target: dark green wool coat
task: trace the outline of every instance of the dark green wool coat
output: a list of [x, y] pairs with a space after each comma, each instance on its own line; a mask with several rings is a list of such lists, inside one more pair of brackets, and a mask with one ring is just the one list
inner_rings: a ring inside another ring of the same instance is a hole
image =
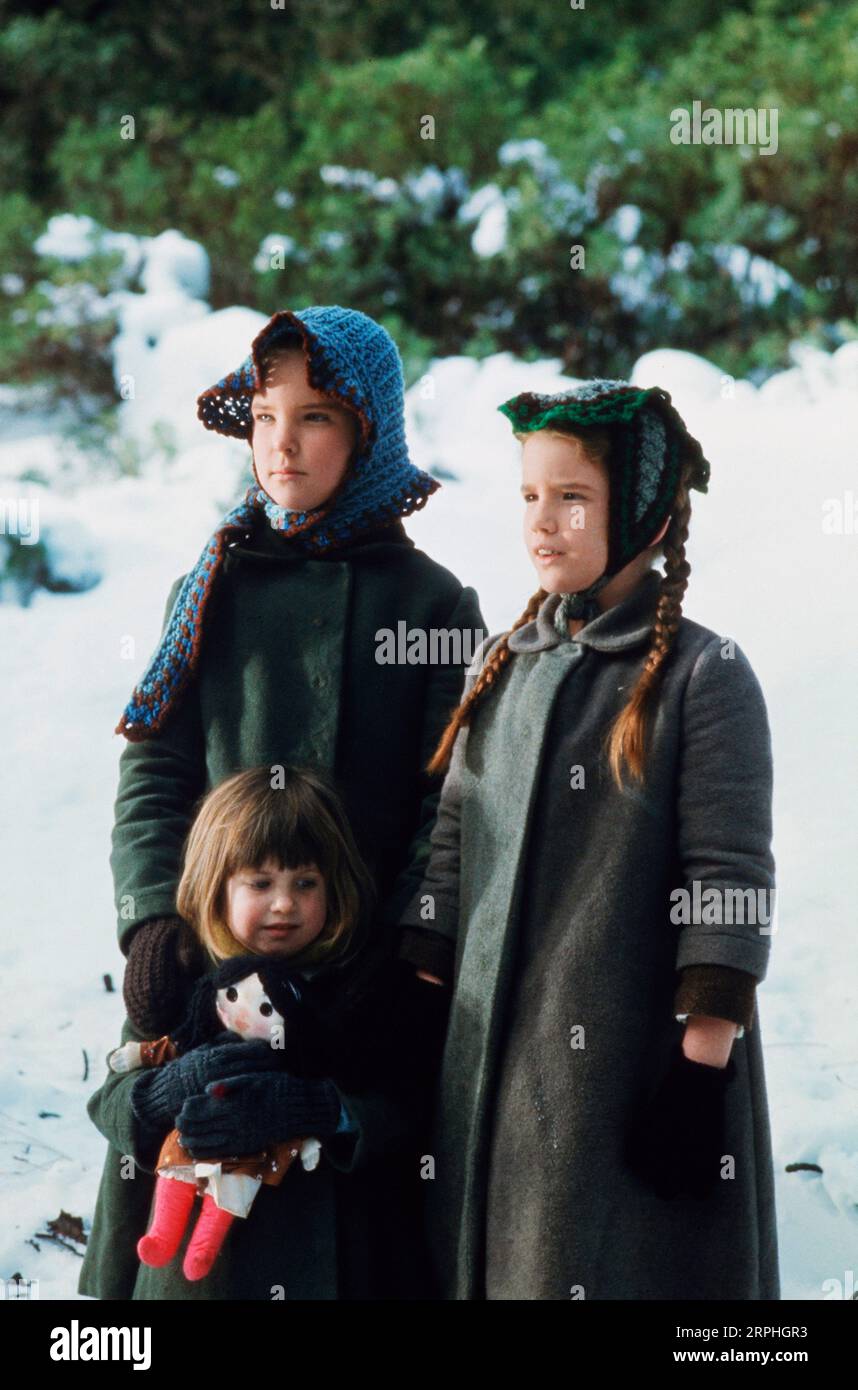
[[[375, 660], [380, 629], [460, 629], [479, 640], [485, 629], [476, 593], [413, 545], [400, 521], [366, 535], [346, 550], [311, 559], [297, 554], [262, 516], [245, 539], [231, 547], [209, 607], [197, 675], [161, 735], [122, 749], [111, 858], [121, 947], [127, 953], [134, 928], [150, 918], [174, 914], [182, 848], [198, 797], [232, 773], [251, 766], [290, 763], [314, 765], [334, 775], [361, 851], [373, 873], [379, 893], [379, 921], [393, 922], [423, 876], [441, 783], [423, 771], [461, 694], [467, 659], [427, 664], [380, 664]], [[110, 1142], [78, 1292], [105, 1299], [154, 1295], [138, 1292], [136, 1242], [147, 1226], [154, 1179], [141, 1170], [133, 1181], [120, 1178], [121, 1155], [136, 1152], [122, 1080], [110, 1076], [90, 1102], [92, 1118]], [[324, 1173], [290, 1174], [325, 1211], [306, 1236], [325, 1245], [304, 1296], [336, 1298], [334, 1171], [329, 1163]], [[390, 1177], [381, 1156], [366, 1163], [364, 1215], [382, 1227]], [[385, 1145], [383, 1124], [358, 1135], [358, 1154], [376, 1155]], [[175, 583], [166, 603], [165, 624], [182, 579]], [[283, 1238], [292, 1250], [296, 1240], [287, 1220]], [[278, 1189], [264, 1194], [266, 1205], [277, 1198]]]
[[[118, 1257], [129, 1258], [127, 1297], [137, 1300], [296, 1300], [423, 1299], [439, 1297], [432, 1280], [422, 1232], [420, 1160], [428, 1138], [431, 1053], [439, 1052], [448, 1004], [437, 987], [414, 980], [402, 986], [403, 1007], [419, 1014], [425, 1036], [416, 1038], [411, 1057], [397, 1055], [391, 1037], [404, 1035], [395, 1018], [397, 1003], [390, 994], [398, 967], [383, 966], [375, 971], [381, 982], [362, 1011], [367, 1025], [354, 1040], [373, 1060], [375, 1081], [363, 1082], [338, 1083], [338, 1092], [358, 1130], [322, 1140], [321, 1164], [309, 1174], [296, 1162], [278, 1187], [261, 1186], [247, 1219], [235, 1219], [210, 1274], [200, 1281], [187, 1282], [180, 1267], [201, 1206], [196, 1202], [177, 1256], [164, 1268], [150, 1268], [129, 1257], [147, 1224], [158, 1151], [166, 1133], [157, 1134], [137, 1120], [129, 1098], [140, 1072], [109, 1073], [88, 1104], [88, 1113], [117, 1156], [132, 1156], [113, 1202], [122, 1226], [97, 1219], [87, 1257], [99, 1286], [104, 1268], [114, 1277]], [[314, 998], [334, 1011], [342, 982], [334, 979], [336, 971], [320, 970], [313, 979]], [[121, 1041], [142, 1037], [127, 1019]], [[355, 1078], [354, 1058], [343, 1061]]]
[[[745, 654], [683, 615], [651, 722], [643, 787], [630, 781], [618, 791], [604, 757], [602, 739], [629, 696], [649, 649], [660, 575], [649, 571], [628, 597], [564, 640], [554, 629], [555, 593], [508, 639], [513, 655], [498, 685], [456, 740], [439, 807], [426, 878], [401, 919], [408, 931], [432, 930], [454, 947], [454, 986], [431, 1146], [437, 1176], [427, 1187], [427, 1232], [447, 1299], [568, 1300], [778, 1299], [779, 1281], [773, 1167], [759, 1019], [732, 1046], [737, 1076], [727, 1089], [725, 1151], [736, 1163], [709, 1198], [662, 1199], [640, 1180], [624, 1159], [625, 1140], [636, 1101], [657, 1084], [685, 1027], [674, 1018], [677, 974], [691, 967], [766, 977], [772, 924], [733, 913], [683, 924], [672, 918], [674, 889], [761, 891], [764, 914], [770, 913], [773, 884], [771, 741], [763, 693]], [[487, 638], [466, 680], [470, 689], [499, 634]]]
[[[377, 662], [378, 632], [405, 620], [409, 628], [480, 630], [472, 649], [486, 632], [475, 591], [414, 546], [399, 522], [326, 557], [300, 558], [262, 516], [249, 543], [231, 548], [207, 617], [197, 678], [161, 735], [122, 750], [111, 861], [117, 898], [119, 943], [127, 948], [129, 934], [142, 920], [174, 913], [180, 854], [194, 800], [233, 772], [257, 765], [303, 761], [334, 773], [362, 854], [375, 875], [379, 898], [389, 920], [419, 881], [437, 806], [439, 783], [422, 772], [460, 695], [467, 663], [391, 665]], [[180, 576], [169, 595], [167, 614], [183, 580]]]

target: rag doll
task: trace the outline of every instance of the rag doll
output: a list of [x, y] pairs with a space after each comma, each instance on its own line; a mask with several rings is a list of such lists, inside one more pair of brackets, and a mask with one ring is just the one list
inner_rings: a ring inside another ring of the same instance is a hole
[[[187, 1279], [200, 1279], [209, 1272], [235, 1217], [247, 1217], [261, 1184], [278, 1186], [297, 1157], [306, 1171], [314, 1170], [320, 1161], [319, 1139], [301, 1136], [271, 1144], [259, 1153], [195, 1160], [182, 1143], [175, 1127], [163, 1141], [156, 1164], [157, 1175], [153, 1221], [136, 1248], [143, 1264], [162, 1267], [176, 1255], [199, 1191], [203, 1202], [182, 1266]], [[225, 961], [218, 970], [198, 982], [184, 1021], [171, 1037], [166, 1035], [154, 1041], [128, 1042], [109, 1055], [109, 1067], [117, 1072], [167, 1065], [175, 1058], [199, 1047], [230, 1042], [259, 1040], [270, 1044], [272, 1070], [299, 1062], [300, 1044], [290, 1036], [305, 987], [297, 985], [294, 974], [256, 956], [243, 956]]]

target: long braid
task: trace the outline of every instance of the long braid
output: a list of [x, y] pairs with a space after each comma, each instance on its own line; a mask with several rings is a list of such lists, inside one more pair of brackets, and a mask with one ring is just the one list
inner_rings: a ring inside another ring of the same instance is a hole
[[660, 682], [666, 660], [672, 648], [682, 611], [682, 601], [687, 587], [690, 568], [685, 556], [691, 511], [688, 483], [688, 466], [684, 466], [679, 484], [669, 526], [664, 538], [665, 574], [661, 582], [655, 617], [653, 641], [641, 672], [627, 703], [614, 722], [605, 740], [605, 749], [612, 774], [619, 789], [623, 789], [622, 764], [625, 760], [633, 779], [642, 783], [644, 779], [644, 752], [648, 728], [647, 714]]
[[490, 658], [482, 668], [473, 688], [453, 713], [436, 751], [425, 770], [431, 774], [447, 772], [455, 740], [460, 728], [469, 725], [475, 708], [488, 692], [496, 688], [500, 675], [511, 659], [511, 653], [508, 646], [508, 637], [516, 630], [535, 617], [548, 592], [540, 588], [529, 601], [525, 610], [495, 647]]

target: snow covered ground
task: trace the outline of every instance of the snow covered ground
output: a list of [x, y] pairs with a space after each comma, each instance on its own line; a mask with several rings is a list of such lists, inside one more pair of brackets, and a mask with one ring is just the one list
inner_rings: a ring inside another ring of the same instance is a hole
[[[146, 448], [159, 419], [171, 429], [177, 453], [171, 463], [154, 449], [139, 476], [110, 481], [80, 468], [56, 491], [64, 522], [76, 515], [104, 577], [79, 595], [37, 592], [28, 608], [0, 604], [0, 723], [4, 748], [1, 834], [6, 925], [0, 944], [6, 1002], [0, 1027], [6, 1065], [0, 1089], [0, 1278], [38, 1279], [41, 1299], [76, 1297], [79, 1256], [33, 1236], [62, 1210], [91, 1220], [105, 1145], [84, 1111], [121, 1029], [123, 960], [116, 943], [108, 853], [121, 740], [112, 729], [156, 642], [170, 583], [186, 570], [245, 483], [246, 446], [207, 436], [195, 418], [195, 395], [241, 361], [264, 316], [242, 307], [211, 314], [205, 303], [205, 266], [175, 232], [139, 244], [153, 262], [146, 290], [124, 317], [116, 369], [137, 388], [123, 406], [123, 429]], [[713, 464], [709, 495], [694, 494], [686, 614], [740, 643], [755, 668], [767, 698], [774, 740], [778, 916], [770, 972], [759, 994], [775, 1153], [783, 1298], [809, 1300], [852, 1295], [858, 1281], [858, 1045], [855, 1038], [858, 961], [852, 929], [858, 882], [855, 830], [856, 745], [853, 710], [858, 674], [855, 609], [858, 551], [853, 445], [858, 429], [858, 344], [829, 355], [796, 345], [795, 366], [760, 388], [724, 380], [715, 366], [684, 353], [653, 351], [635, 365], [634, 381], [666, 387]], [[480, 362], [462, 358], [439, 361], [408, 393], [409, 437], [417, 464], [445, 469], [442, 489], [405, 526], [416, 543], [477, 588], [492, 632], [511, 624], [538, 585], [521, 544], [517, 446], [496, 406], [520, 389], [553, 390], [563, 382], [555, 362], [524, 364], [503, 354]], [[3, 426], [3, 493], [29, 468], [58, 480], [71, 448], [54, 421], [36, 412]], [[784, 1172], [795, 1162], [818, 1164], [823, 1172]]]

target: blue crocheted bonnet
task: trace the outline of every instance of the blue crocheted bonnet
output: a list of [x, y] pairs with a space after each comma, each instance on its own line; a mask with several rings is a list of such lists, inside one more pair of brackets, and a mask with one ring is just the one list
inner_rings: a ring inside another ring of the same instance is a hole
[[321, 506], [305, 512], [280, 507], [257, 485], [253, 495], [275, 529], [297, 538], [310, 550], [330, 549], [387, 520], [404, 517], [423, 507], [440, 483], [410, 462], [405, 436], [403, 368], [396, 344], [383, 327], [363, 312], [335, 305], [277, 312], [252, 342], [251, 353], [239, 367], [198, 396], [197, 415], [208, 430], [250, 441], [252, 429], [251, 402], [254, 391], [262, 390], [264, 354], [275, 347], [303, 346], [309, 386], [336, 398], [358, 418], [359, 440], [352, 463], [337, 491]]
[[612, 441], [607, 462], [610, 481], [607, 564], [604, 573], [586, 589], [565, 596], [557, 614], [558, 627], [565, 631], [565, 618], [583, 616], [587, 620], [596, 615], [595, 595], [632, 559], [646, 549], [672, 511], [683, 466], [690, 463], [689, 486], [706, 494], [711, 469], [698, 441], [692, 436], [663, 388], [637, 388], [627, 381], [615, 379], [593, 379], [567, 392], [545, 395], [523, 392], [498, 406], [518, 434], [544, 429], [594, 425], [607, 427]]
[[303, 512], [280, 507], [256, 482], [248, 488], [242, 501], [224, 517], [180, 587], [159, 646], [135, 688], [115, 730], [134, 743], [158, 735], [179, 702], [198, 665], [209, 600], [229, 545], [247, 531], [261, 514], [294, 545], [296, 552], [310, 556], [334, 552], [363, 534], [418, 510], [442, 484], [410, 463], [405, 439], [403, 371], [397, 347], [385, 329], [364, 313], [336, 306], [316, 306], [295, 312], [279, 311], [254, 339], [249, 357], [234, 371], [199, 396], [197, 414], [207, 428], [228, 436], [251, 439], [251, 398], [263, 379], [265, 351], [277, 345], [303, 345], [309, 386], [334, 396], [355, 413], [359, 421], [358, 442], [348, 469], [337, 490], [319, 507]]

